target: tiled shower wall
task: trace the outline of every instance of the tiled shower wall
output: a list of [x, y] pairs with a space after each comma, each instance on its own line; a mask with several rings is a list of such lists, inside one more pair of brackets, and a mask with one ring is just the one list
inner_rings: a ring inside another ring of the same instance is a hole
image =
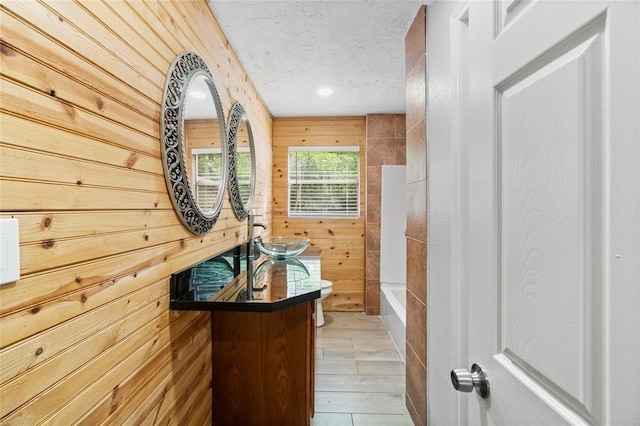
[[406, 130], [404, 114], [369, 114], [366, 121], [367, 182], [366, 195], [367, 199], [366, 220], [366, 313], [370, 315], [380, 315], [380, 283], [379, 279], [380, 259], [380, 223], [381, 201], [381, 165], [406, 165]]
[[426, 6], [422, 6], [409, 30], [405, 40], [406, 70], [407, 80], [406, 84], [407, 176], [408, 209], [407, 228], [407, 313], [406, 336], [406, 404], [415, 425], [427, 425], [426, 388], [426, 360], [427, 352], [426, 341], [427, 277], [426, 273], [427, 251], [427, 186], [426, 91]]

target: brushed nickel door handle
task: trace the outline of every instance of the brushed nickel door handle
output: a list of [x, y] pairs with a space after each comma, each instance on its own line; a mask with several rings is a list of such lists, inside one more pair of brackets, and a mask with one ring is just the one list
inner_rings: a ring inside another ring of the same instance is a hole
[[487, 398], [490, 392], [489, 379], [480, 365], [473, 363], [470, 373], [467, 369], [456, 369], [451, 371], [451, 379], [453, 387], [460, 392], [471, 392], [475, 389], [478, 394], [483, 398]]

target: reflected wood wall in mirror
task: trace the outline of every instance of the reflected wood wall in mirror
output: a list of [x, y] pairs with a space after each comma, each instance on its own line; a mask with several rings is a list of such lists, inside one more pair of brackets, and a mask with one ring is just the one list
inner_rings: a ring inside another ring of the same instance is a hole
[[186, 52], [176, 58], [168, 73], [163, 98], [161, 121], [163, 163], [166, 183], [176, 212], [184, 226], [195, 234], [204, 234], [214, 226], [221, 211], [228, 170], [226, 132], [221, 102], [211, 74], [203, 59], [193, 52]]
[[256, 172], [255, 146], [251, 126], [247, 115], [243, 107], [240, 103], [236, 103], [232, 108], [229, 120], [228, 137], [229, 179], [228, 183], [232, 206], [237, 217], [240, 221], [246, 219], [249, 213], [255, 192]]

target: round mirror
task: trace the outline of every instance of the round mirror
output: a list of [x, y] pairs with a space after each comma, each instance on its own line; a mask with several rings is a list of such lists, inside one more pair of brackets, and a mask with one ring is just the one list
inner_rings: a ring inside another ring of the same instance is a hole
[[231, 197], [232, 206], [236, 215], [239, 220], [244, 220], [248, 215], [255, 191], [256, 173], [255, 147], [250, 123], [242, 104], [236, 103], [232, 108], [229, 120], [228, 137], [229, 151], [228, 149], [229, 167], [229, 190]]
[[227, 177], [227, 148], [224, 116], [220, 100], [210, 72], [203, 59], [193, 52], [187, 52], [176, 58], [169, 71], [164, 91], [161, 120], [163, 162], [165, 177], [174, 207], [183, 224], [193, 233], [200, 234], [208, 232], [215, 224], [222, 208], [224, 191]]

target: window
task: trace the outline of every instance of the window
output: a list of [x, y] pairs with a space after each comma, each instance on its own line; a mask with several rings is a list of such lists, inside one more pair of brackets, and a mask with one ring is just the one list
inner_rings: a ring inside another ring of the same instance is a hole
[[251, 163], [252, 158], [250, 148], [248, 147], [236, 147], [236, 169], [239, 191], [240, 194], [245, 194], [243, 197], [246, 203], [247, 198], [251, 192], [251, 174], [252, 170]]
[[222, 158], [221, 149], [192, 149], [193, 161], [193, 175], [195, 183], [195, 196], [197, 204], [206, 212], [212, 209], [217, 200], [218, 194], [221, 189], [220, 187], [222, 168]]
[[289, 216], [294, 217], [359, 217], [359, 147], [290, 147], [288, 155], [289, 159], [288, 169], [289, 173]]

